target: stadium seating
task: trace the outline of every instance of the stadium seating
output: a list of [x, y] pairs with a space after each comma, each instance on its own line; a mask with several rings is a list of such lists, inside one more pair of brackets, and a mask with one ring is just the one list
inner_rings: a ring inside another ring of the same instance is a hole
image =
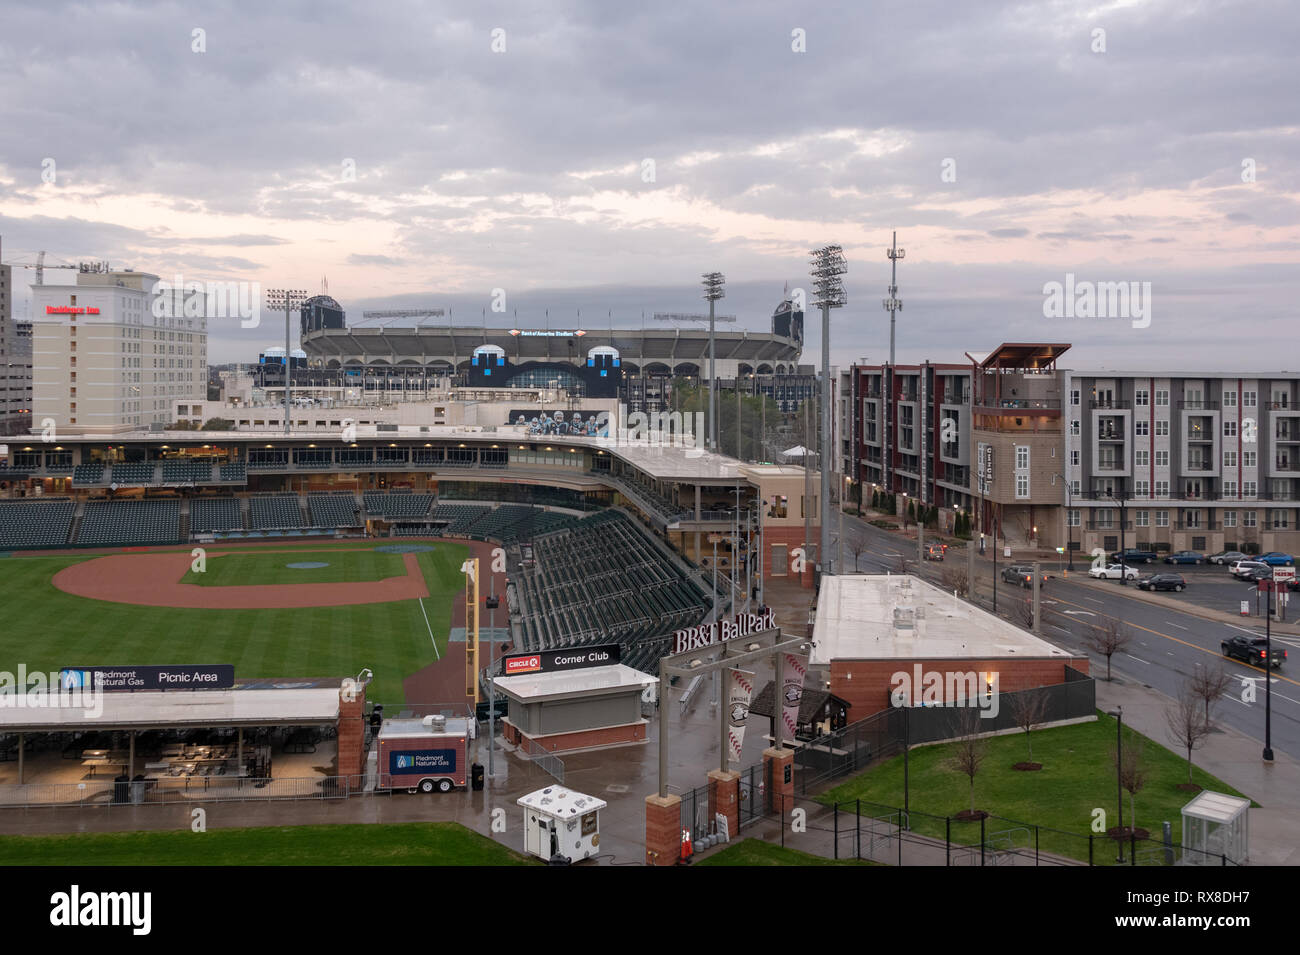
[[447, 522], [446, 532], [454, 534], [468, 533], [466, 529], [487, 512], [490, 508], [480, 505], [452, 505], [440, 503], [435, 507], [431, 517], [435, 522]]
[[400, 492], [364, 492], [363, 497], [366, 512], [368, 515], [390, 519], [419, 518], [427, 515], [434, 499], [431, 494]]
[[192, 500], [190, 518], [190, 533], [194, 534], [240, 530], [244, 528], [239, 499], [232, 497], [212, 497]]
[[178, 498], [117, 501], [88, 501], [75, 542], [81, 546], [104, 546], [134, 544], [179, 544], [180, 528], [180, 503]]
[[243, 462], [236, 462], [221, 465], [220, 470], [220, 480], [223, 482], [235, 482], [246, 483], [247, 479], [247, 465]]
[[299, 495], [289, 493], [254, 496], [250, 498], [250, 509], [251, 527], [255, 530], [301, 529], [303, 523]]
[[94, 485], [104, 483], [104, 466], [101, 462], [75, 465], [73, 473], [73, 485]]
[[308, 495], [307, 500], [310, 513], [312, 526], [325, 528], [346, 527], [356, 527], [364, 523], [363, 519], [358, 518], [354, 494], [348, 493], [317, 493]]
[[143, 462], [119, 462], [112, 465], [110, 476], [110, 480], [119, 486], [128, 485], [148, 485], [154, 483], [155, 462], [147, 461]]
[[162, 462], [162, 482], [167, 483], [183, 483], [206, 484], [211, 483], [213, 474], [213, 465], [211, 461], [204, 461], [181, 459], [167, 459]]
[[63, 545], [67, 543], [76, 505], [70, 499], [32, 499], [0, 501], [0, 549], [25, 549]]

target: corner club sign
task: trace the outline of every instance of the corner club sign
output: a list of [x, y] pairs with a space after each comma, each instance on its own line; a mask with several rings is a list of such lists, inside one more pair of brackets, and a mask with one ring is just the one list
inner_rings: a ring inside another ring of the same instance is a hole
[[617, 665], [620, 661], [620, 645], [614, 644], [587, 648], [533, 653], [504, 657], [502, 676], [511, 676], [532, 673], [549, 672], [591, 667]]
[[758, 632], [775, 629], [775, 617], [773, 608], [766, 608], [760, 613], [739, 613], [730, 619], [676, 631], [674, 636], [673, 655], [710, 646], [717, 643], [745, 637]]

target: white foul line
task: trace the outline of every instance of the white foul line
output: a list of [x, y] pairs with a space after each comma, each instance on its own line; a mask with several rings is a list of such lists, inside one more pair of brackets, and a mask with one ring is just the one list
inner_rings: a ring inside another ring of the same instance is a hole
[[435, 660], [441, 660], [436, 645], [436, 640], [433, 635], [422, 601], [422, 598], [417, 598], [419, 602], [420, 608], [426, 624], [431, 640], [435, 654]]

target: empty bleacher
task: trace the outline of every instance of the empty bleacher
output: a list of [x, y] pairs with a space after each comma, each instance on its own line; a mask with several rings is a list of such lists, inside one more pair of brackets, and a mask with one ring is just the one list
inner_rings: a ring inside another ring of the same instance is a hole
[[110, 476], [112, 482], [119, 485], [148, 485], [154, 483], [155, 464], [151, 461], [143, 462], [119, 462], [112, 465]]
[[363, 492], [363, 500], [367, 515], [389, 519], [405, 519], [426, 517], [434, 500], [433, 495], [424, 493], [413, 493], [408, 491], [382, 492]]
[[250, 517], [252, 530], [280, 530], [302, 528], [303, 522], [299, 496], [291, 493], [254, 496], [250, 498]]
[[241, 530], [244, 528], [239, 499], [234, 497], [213, 497], [211, 498], [198, 498], [192, 501], [190, 507], [190, 533], [195, 534]]
[[351, 491], [342, 493], [315, 493], [307, 495], [307, 499], [311, 520], [311, 526], [324, 528], [355, 527], [364, 523], [363, 519], [358, 519], [355, 496]]
[[104, 466], [101, 462], [75, 465], [73, 473], [73, 485], [92, 485], [104, 483]]
[[162, 462], [162, 482], [167, 483], [182, 483], [205, 484], [211, 483], [213, 475], [213, 464], [210, 460], [206, 461], [183, 459], [167, 459]]
[[68, 499], [0, 501], [0, 549], [23, 549], [56, 546], [66, 544], [73, 519], [75, 508], [74, 502]]
[[134, 544], [179, 544], [180, 526], [180, 502], [178, 498], [118, 501], [87, 501], [76, 542], [80, 546], [104, 546]]
[[480, 518], [486, 514], [489, 508], [483, 505], [457, 505], [440, 503], [435, 507], [431, 517], [434, 522], [447, 522], [446, 533], [459, 534], [467, 533], [467, 528]]
[[220, 465], [220, 481], [225, 482], [235, 482], [246, 483], [247, 479], [247, 465], [243, 462], [236, 462]]
[[605, 511], [577, 522], [574, 526], [532, 539], [534, 566], [519, 572], [513, 580], [525, 650], [540, 650], [617, 642], [624, 645], [633, 664], [649, 670], [663, 652], [668, 634], [679, 628], [699, 624], [712, 600], [633, 523], [617, 511]]

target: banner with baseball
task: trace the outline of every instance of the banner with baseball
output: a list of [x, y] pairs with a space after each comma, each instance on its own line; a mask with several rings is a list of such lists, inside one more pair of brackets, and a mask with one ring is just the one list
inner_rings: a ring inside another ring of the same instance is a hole
[[754, 680], [754, 672], [731, 668], [729, 672], [728, 711], [728, 759], [730, 763], [737, 763], [740, 759], [746, 723], [753, 692]]
[[795, 741], [802, 695], [807, 669], [806, 659], [787, 653], [783, 659], [782, 713], [783, 740]]

